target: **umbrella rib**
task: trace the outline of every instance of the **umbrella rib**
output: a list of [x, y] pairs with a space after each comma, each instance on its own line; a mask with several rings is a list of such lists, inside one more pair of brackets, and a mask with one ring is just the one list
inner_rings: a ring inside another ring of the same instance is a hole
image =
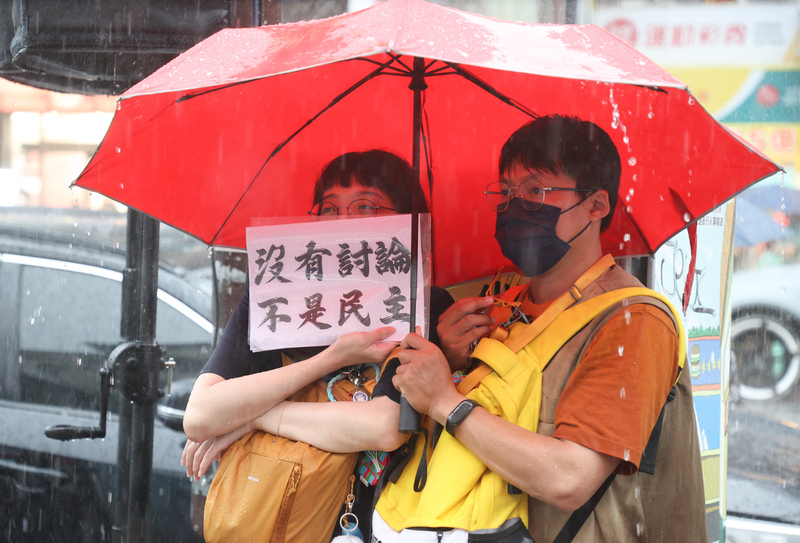
[[210, 89], [207, 90], [184, 94], [184, 95], [175, 100], [175, 103], [179, 103], [186, 100], [191, 99], [215, 92], [227, 89], [232, 87], [250, 82], [249, 80], [244, 80], [240, 81], [234, 82]]
[[[391, 74], [387, 73], [383, 75], [410, 75], [410, 71], [406, 68], [405, 70], [401, 69], [396, 66], [391, 66], [386, 63], [382, 63], [373, 59], [367, 58], [360, 58], [352, 59], [352, 60], [365, 62], [380, 66], [384, 66], [386, 70], [390, 70], [398, 73], [393, 73]], [[394, 55], [390, 55], [393, 59], [401, 64], [405, 69], [405, 65]]]
[[338, 95], [326, 106], [307, 121], [299, 128], [278, 145], [275, 148], [256, 173], [251, 181], [218, 229], [210, 244], [213, 244], [215, 240], [230, 219], [258, 178], [263, 170], [272, 158], [286, 146], [290, 141], [318, 118], [325, 112], [362, 85], [382, 73], [385, 68], [390, 64], [396, 61], [392, 59], [364, 77], [352, 85], [347, 89]]
[[501, 93], [496, 89], [487, 83], [483, 81], [458, 65], [450, 62], [446, 62], [455, 72], [474, 84], [508, 105], [517, 109], [534, 119], [538, 118], [539, 115], [505, 95]]

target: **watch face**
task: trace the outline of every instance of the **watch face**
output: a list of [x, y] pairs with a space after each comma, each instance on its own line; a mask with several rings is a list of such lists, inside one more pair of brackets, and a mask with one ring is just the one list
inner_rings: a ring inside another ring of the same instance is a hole
[[452, 424], [457, 424], [461, 422], [466, 415], [470, 413], [473, 408], [473, 404], [469, 403], [468, 401], [464, 401], [457, 406], [451, 414], [450, 418]]

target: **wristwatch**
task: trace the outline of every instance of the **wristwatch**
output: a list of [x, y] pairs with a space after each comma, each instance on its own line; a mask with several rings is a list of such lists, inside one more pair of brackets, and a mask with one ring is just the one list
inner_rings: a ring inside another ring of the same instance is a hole
[[448, 416], [446, 421], [445, 430], [452, 436], [454, 436], [455, 427], [462, 423], [467, 416], [473, 411], [473, 408], [479, 405], [477, 402], [467, 399], [458, 404]]

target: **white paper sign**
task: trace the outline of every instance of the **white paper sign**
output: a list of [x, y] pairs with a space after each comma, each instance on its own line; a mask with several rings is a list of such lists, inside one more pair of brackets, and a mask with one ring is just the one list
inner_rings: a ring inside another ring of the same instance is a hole
[[[294, 347], [329, 345], [338, 337], [349, 332], [370, 330], [385, 326], [394, 326], [397, 330], [390, 340], [400, 340], [410, 331], [411, 279], [411, 215], [392, 215], [364, 218], [322, 219], [309, 222], [248, 228], [246, 232], [250, 297], [250, 321], [249, 342], [253, 352]], [[429, 232], [423, 219], [419, 229], [421, 241], [418, 249], [415, 325], [427, 330], [427, 251]]]

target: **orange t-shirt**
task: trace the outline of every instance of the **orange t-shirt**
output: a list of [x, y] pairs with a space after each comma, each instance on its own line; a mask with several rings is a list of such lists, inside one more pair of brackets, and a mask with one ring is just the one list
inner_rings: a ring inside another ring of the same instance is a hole
[[[571, 441], [591, 449], [623, 460], [616, 471], [621, 474], [636, 473], [650, 435], [677, 375], [679, 346], [677, 333], [670, 317], [661, 310], [649, 304], [633, 304], [612, 318], [594, 337], [560, 397], [556, 411], [554, 437]], [[536, 305], [526, 296], [522, 306], [526, 314], [536, 316], [541, 314], [548, 304]]]

